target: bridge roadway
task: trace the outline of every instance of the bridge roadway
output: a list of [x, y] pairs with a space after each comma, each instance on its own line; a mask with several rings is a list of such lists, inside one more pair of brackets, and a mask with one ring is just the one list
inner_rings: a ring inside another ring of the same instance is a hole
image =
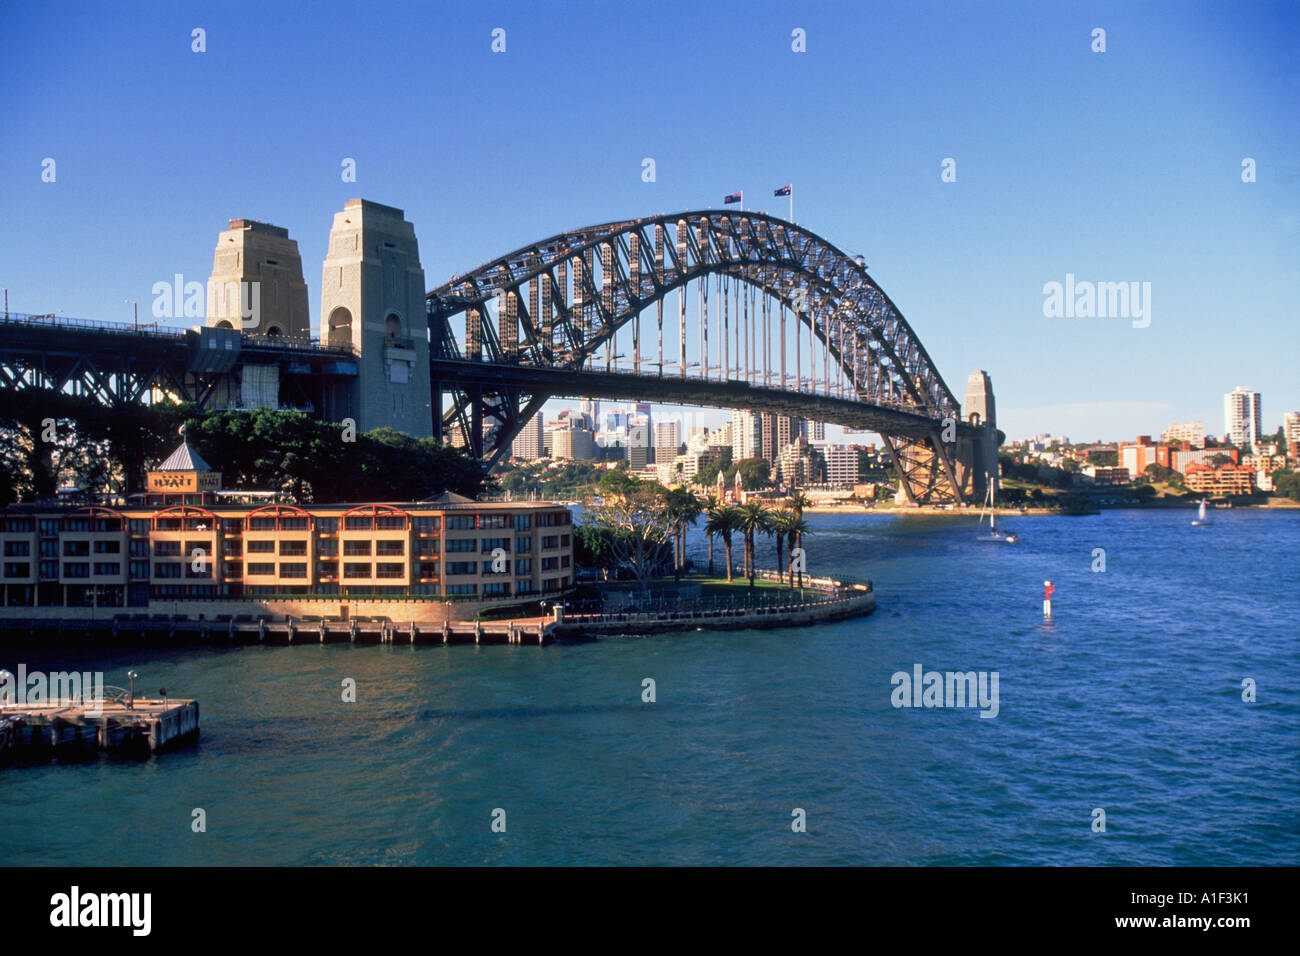
[[[445, 387], [477, 387], [494, 392], [504, 387], [525, 394], [644, 402], [767, 412], [921, 440], [943, 427], [943, 422], [903, 406], [876, 404], [819, 393], [797, 392], [739, 381], [708, 381], [689, 376], [551, 368], [503, 363], [432, 359], [431, 379]], [[980, 430], [966, 423], [957, 422], [960, 437], [976, 436]]]

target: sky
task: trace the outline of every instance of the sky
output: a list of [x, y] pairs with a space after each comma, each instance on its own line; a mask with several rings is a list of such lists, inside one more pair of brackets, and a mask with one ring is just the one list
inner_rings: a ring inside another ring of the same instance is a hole
[[[283, 225], [299, 243], [315, 323], [319, 321], [320, 271], [333, 214], [356, 195], [401, 208], [415, 227], [428, 286], [539, 238], [592, 223], [722, 205], [723, 194], [745, 189], [747, 206], [786, 215], [772, 188], [795, 184], [795, 220], [841, 248], [862, 254], [960, 400], [972, 369], [991, 373], [1001, 427], [1011, 439], [1046, 431], [1079, 440], [1128, 438], [1192, 419], [1221, 434], [1223, 394], [1242, 384], [1261, 392], [1266, 431], [1300, 405], [1300, 63], [1300, 4], [1247, 2], [653, 3], [72, 3], [0, 4], [0, 279], [14, 311], [123, 321], [176, 273], [206, 282], [218, 233], [234, 217]], [[1046, 284], [1131, 281], [1150, 289], [1149, 320], [1045, 315]], [[343, 159], [356, 160], [356, 182], [341, 181]], [[193, 52], [193, 29], [205, 30], [205, 52]], [[643, 182], [643, 159], [655, 160], [655, 181]], [[491, 50], [496, 28], [505, 30], [505, 52]], [[949, 158], [956, 181], [940, 179]]]

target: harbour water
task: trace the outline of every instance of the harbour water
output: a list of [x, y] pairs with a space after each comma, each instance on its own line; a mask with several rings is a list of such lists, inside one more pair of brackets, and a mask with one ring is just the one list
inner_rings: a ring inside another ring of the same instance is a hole
[[[299, 864], [1300, 864], [1300, 644], [1297, 640], [1300, 511], [1216, 511], [1212, 527], [1192, 528], [1190, 511], [1108, 511], [1096, 516], [1006, 519], [1021, 536], [1017, 545], [979, 543], [972, 518], [809, 515], [813, 532], [805, 541], [810, 572], [874, 580], [880, 608], [872, 617], [798, 630], [669, 634], [546, 647], [322, 646], [148, 649], [0, 648], [0, 667], [103, 670], [108, 684], [124, 684], [128, 668], [150, 695], [159, 687], [203, 702], [202, 736], [192, 747], [149, 758], [12, 765], [0, 771], [0, 865]], [[999, 672], [997, 717], [981, 719], [979, 708], [895, 708], [891, 675], [923, 670]], [[1047, 577], [1057, 585], [1053, 620], [1043, 621], [1041, 599]], [[775, 563], [772, 542], [760, 540], [760, 565]], [[794, 809], [806, 812], [807, 832], [792, 832]], [[341, 700], [347, 678], [356, 680], [356, 703]], [[655, 703], [642, 702], [645, 678], [655, 680]], [[206, 833], [191, 829], [196, 807], [206, 814]], [[1246, 678], [1255, 682], [1257, 701], [1242, 701]], [[1106, 832], [1094, 832], [1095, 809], [1105, 810]], [[703, 537], [694, 534], [691, 555], [704, 560]], [[491, 829], [497, 808], [504, 810], [505, 833]]]

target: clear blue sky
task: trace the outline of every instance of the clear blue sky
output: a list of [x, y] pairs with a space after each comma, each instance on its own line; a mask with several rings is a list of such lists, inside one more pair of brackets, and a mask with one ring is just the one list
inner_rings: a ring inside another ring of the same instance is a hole
[[[230, 218], [251, 217], [287, 227], [301, 248], [314, 318], [331, 215], [354, 195], [401, 207], [416, 227], [428, 285], [532, 240], [587, 223], [720, 204], [724, 193], [745, 188], [747, 205], [785, 213], [770, 189], [794, 182], [797, 220], [843, 248], [864, 254], [876, 279], [908, 318], [958, 397], [972, 368], [989, 370], [998, 396], [1000, 425], [1013, 437], [1048, 430], [1078, 439], [1127, 437], [1190, 418], [1222, 432], [1222, 394], [1241, 384], [1260, 390], [1268, 429], [1300, 405], [1300, 77], [1297, 3], [564, 3], [262, 3], [0, 4], [0, 103], [5, 126], [0, 152], [0, 278], [14, 310], [120, 320], [175, 273], [206, 281], [217, 234]], [[1151, 282], [1152, 324], [1143, 330], [1122, 319], [1045, 319], [1042, 286], [1070, 273], [1082, 280]], [[357, 183], [340, 182], [342, 158], [357, 159]], [[192, 28], [206, 29], [207, 53], [191, 53]], [[939, 181], [943, 158], [957, 160], [957, 182]], [[1242, 158], [1257, 161], [1257, 183], [1241, 182]], [[1106, 53], [1090, 51], [1092, 28], [1106, 29]], [[642, 158], [656, 159], [657, 182], [641, 182]], [[506, 53], [489, 50], [494, 27], [506, 29]], [[791, 52], [793, 28], [806, 30], [807, 53]], [[56, 159], [57, 182], [41, 182], [43, 158]]]

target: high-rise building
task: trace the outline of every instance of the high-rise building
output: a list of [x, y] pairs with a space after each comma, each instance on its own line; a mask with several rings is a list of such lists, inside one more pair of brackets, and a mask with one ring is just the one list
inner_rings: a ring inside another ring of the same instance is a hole
[[512, 457], [527, 460], [534, 460], [543, 456], [543, 431], [544, 425], [542, 413], [538, 412], [524, 426], [512, 442], [511, 451]]
[[1176, 423], [1163, 430], [1160, 441], [1174, 444], [1186, 441], [1194, 448], [1204, 448], [1205, 442], [1204, 424], [1201, 420], [1197, 422]]
[[599, 414], [599, 404], [598, 400], [590, 399], [583, 400], [580, 406], [580, 411], [588, 417], [589, 426], [592, 431], [597, 431], [600, 427]]
[[1238, 387], [1224, 396], [1225, 439], [1242, 448], [1251, 448], [1262, 439], [1261, 414], [1261, 394], [1242, 386]]
[[648, 414], [635, 413], [629, 416], [627, 427], [627, 439], [626, 443], [628, 467], [633, 473], [642, 469], [649, 463], [651, 446], [650, 435], [650, 419]]
[[661, 421], [655, 424], [655, 438], [654, 442], [656, 463], [671, 462], [678, 454], [680, 443], [680, 424], [675, 420]]
[[733, 452], [733, 460], [761, 457], [762, 444], [761, 433], [761, 423], [759, 415], [749, 411], [735, 410], [732, 415], [731, 424], [731, 445]]
[[819, 421], [805, 420], [804, 425], [804, 433], [810, 442], [820, 442], [825, 440], [825, 423]]
[[820, 450], [810, 444], [805, 437], [799, 436], [785, 448], [777, 458], [776, 467], [777, 485], [795, 488], [826, 482], [826, 466], [825, 459]]
[[1288, 412], [1284, 417], [1284, 435], [1285, 443], [1289, 446], [1293, 443], [1300, 442], [1300, 412]]
[[834, 487], [849, 488], [859, 481], [859, 456], [856, 448], [841, 444], [821, 444], [817, 446], [825, 459], [826, 471], [826, 483]]
[[785, 415], [766, 413], [760, 413], [760, 446], [759, 456], [773, 463], [783, 450], [793, 441], [801, 435], [806, 438], [810, 436], [810, 421], [802, 419], [795, 419]]
[[596, 456], [596, 448], [593, 432], [584, 428], [571, 427], [556, 429], [552, 434], [552, 458], [580, 461], [593, 460]]

